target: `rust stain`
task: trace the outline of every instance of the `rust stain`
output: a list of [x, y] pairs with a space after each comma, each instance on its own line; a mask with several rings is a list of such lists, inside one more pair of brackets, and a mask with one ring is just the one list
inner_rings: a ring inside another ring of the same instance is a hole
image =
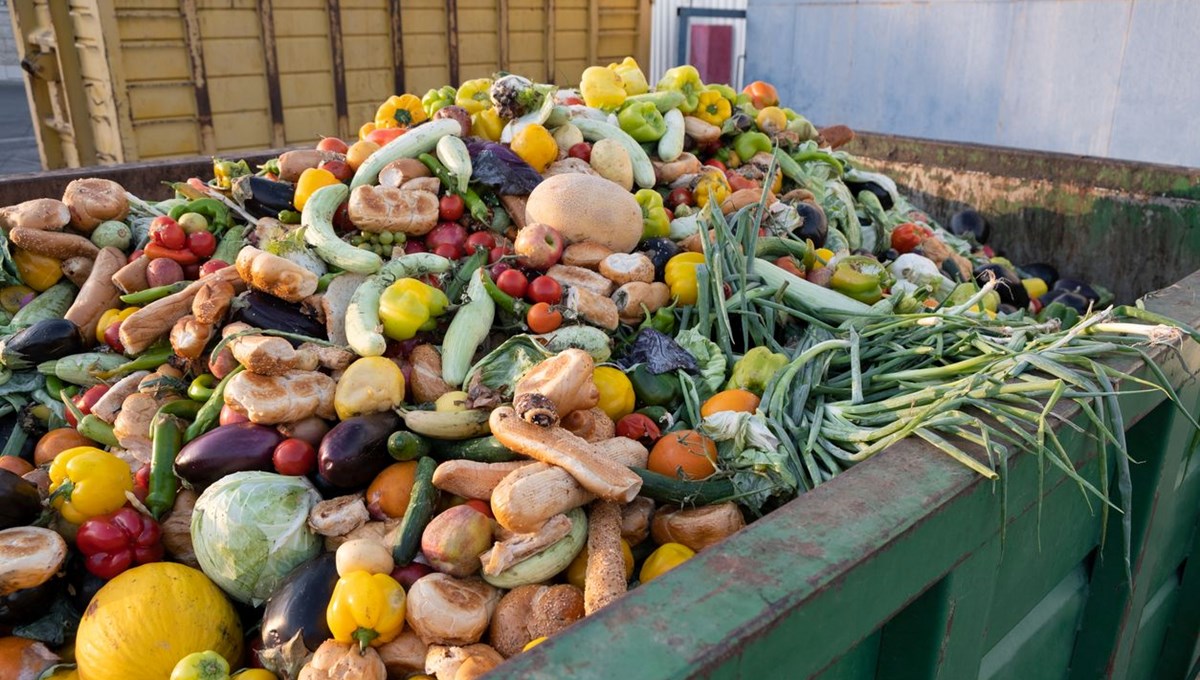
[[202, 38], [197, 13], [197, 0], [181, 0], [180, 7], [185, 24], [184, 41], [189, 55], [192, 79], [197, 110], [197, 119], [200, 129], [200, 144], [202, 152], [207, 155], [216, 154], [215, 134], [213, 124], [211, 103], [202, 49]]
[[449, 70], [450, 82], [456, 84], [460, 83], [459, 65], [459, 39], [457, 9], [457, 0], [446, 0], [445, 4], [447, 19], [448, 53]]
[[398, 94], [406, 92], [405, 77], [405, 64], [403, 48], [403, 21], [401, 11], [401, 0], [389, 0], [389, 8], [391, 16], [391, 34], [393, 57], [394, 79], [394, 92]]
[[338, 135], [343, 138], [349, 137], [348, 105], [346, 91], [345, 60], [341, 23], [340, 0], [327, 0], [327, 8], [329, 19], [329, 26], [335, 96], [334, 100], [337, 119]]
[[285, 145], [284, 111], [281, 94], [273, 10], [272, 0], [257, 0], [258, 15], [262, 26], [263, 50], [268, 97], [269, 111], [272, 124], [272, 144], [277, 147]]

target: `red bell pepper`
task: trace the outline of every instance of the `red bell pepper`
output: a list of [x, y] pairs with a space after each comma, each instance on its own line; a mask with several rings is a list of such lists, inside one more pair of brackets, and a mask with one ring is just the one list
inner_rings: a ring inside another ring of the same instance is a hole
[[112, 513], [88, 519], [80, 525], [76, 538], [76, 545], [85, 558], [85, 566], [89, 572], [103, 579], [111, 579], [133, 566], [162, 560], [163, 554], [160, 528], [156, 521], [139, 513], [130, 507], [124, 507]]
[[932, 236], [932, 230], [923, 225], [915, 223], [905, 223], [896, 227], [892, 234], [891, 247], [901, 254], [908, 253], [920, 245], [924, 239]]
[[651, 447], [661, 436], [661, 431], [657, 424], [649, 416], [636, 412], [624, 416], [618, 421], [615, 427], [615, 435], [641, 442], [644, 446]]

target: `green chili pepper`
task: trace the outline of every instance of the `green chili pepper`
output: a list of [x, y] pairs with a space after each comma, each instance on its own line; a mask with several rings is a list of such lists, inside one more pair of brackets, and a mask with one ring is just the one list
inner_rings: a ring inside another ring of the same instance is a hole
[[457, 271], [446, 284], [445, 289], [446, 298], [453, 303], [457, 301], [469, 282], [473, 273], [487, 262], [489, 255], [487, 250], [480, 248], [470, 256], [460, 261]]
[[802, 163], [812, 161], [818, 161], [823, 162], [833, 167], [839, 177], [844, 174], [844, 166], [841, 161], [828, 152], [817, 150], [810, 151], [802, 151], [792, 155], [792, 158], [798, 163]]
[[213, 394], [217, 380], [212, 374], [203, 374], [194, 379], [188, 387], [187, 393], [190, 398], [196, 401], [203, 402], [207, 401]]
[[113, 425], [103, 421], [97, 416], [88, 414], [78, 421], [77, 430], [81, 435], [106, 446], [119, 446], [119, 442], [114, 433]]
[[177, 400], [168, 403], [159, 408], [152, 422], [152, 454], [147, 497], [145, 504], [156, 519], [173, 507], [177, 492], [178, 482], [173, 467], [182, 444], [182, 429], [181, 418], [196, 417], [202, 407], [200, 403], [189, 400]]
[[317, 292], [325, 292], [332, 281], [346, 272], [338, 271], [340, 272], [330, 272], [323, 275], [318, 279], [318, 285]]
[[278, 217], [279, 221], [285, 224], [301, 224], [301, 213], [297, 211], [289, 210], [286, 209], [279, 212]]
[[135, 359], [120, 365], [113, 369], [97, 373], [96, 377], [105, 380], [139, 370], [153, 370], [165, 363], [174, 355], [173, 348], [169, 344], [151, 348]]
[[509, 313], [524, 318], [526, 303], [511, 296], [501, 290], [491, 278], [486, 269], [484, 269], [482, 275], [482, 279], [485, 289], [499, 307]]
[[742, 133], [735, 138], [733, 144], [734, 150], [743, 161], [747, 161], [759, 152], [771, 153], [773, 146], [769, 137], [765, 133], [754, 131]]
[[122, 302], [129, 305], [143, 306], [181, 291], [193, 282], [189, 281], [179, 281], [179, 282], [151, 288], [120, 296]]
[[223, 394], [227, 385], [234, 376], [243, 371], [244, 367], [238, 365], [216, 385], [211, 396], [204, 403], [196, 414], [192, 424], [188, 426], [183, 436], [184, 443], [189, 442], [213, 428], [217, 424], [221, 409], [224, 405]]
[[677, 300], [669, 306], [660, 308], [653, 314], [647, 314], [646, 318], [639, 327], [639, 330], [648, 327], [667, 335], [673, 335], [676, 325], [675, 310], [678, 304]]

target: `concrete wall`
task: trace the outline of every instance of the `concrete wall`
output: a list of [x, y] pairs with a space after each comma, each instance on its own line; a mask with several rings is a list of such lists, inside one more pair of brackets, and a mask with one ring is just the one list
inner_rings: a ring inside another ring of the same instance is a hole
[[764, 79], [778, 86], [782, 99], [819, 124], [841, 123], [872, 131], [1200, 167], [1200, 0], [749, 0], [746, 80]]
[[19, 66], [19, 59], [15, 41], [12, 31], [12, 26], [8, 4], [8, 0], [0, 0], [0, 81], [16, 81], [20, 82], [23, 78], [22, 72]]

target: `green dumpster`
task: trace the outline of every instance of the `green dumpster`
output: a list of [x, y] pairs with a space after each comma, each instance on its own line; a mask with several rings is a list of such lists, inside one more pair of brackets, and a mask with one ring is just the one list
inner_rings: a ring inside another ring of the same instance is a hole
[[[1018, 455], [1009, 461], [1007, 516], [1001, 517], [1000, 488], [915, 440], [907, 440], [782, 508], [624, 599], [500, 667], [491, 678], [761, 678], [1002, 680], [1046, 678], [1192, 680], [1200, 621], [1200, 456], [1192, 456], [1200, 441], [1188, 420], [1158, 393], [1124, 395], [1127, 438], [1134, 459], [1130, 581], [1126, 577], [1122, 523], [1115, 515], [1102, 537], [1100, 509], [1062, 474], [1047, 468], [1040, 498], [1037, 460]], [[1200, 170], [1196, 170], [863, 134], [852, 148], [894, 179], [924, 210], [943, 219], [966, 205], [978, 209], [991, 222], [994, 245], [1017, 261], [1049, 261], [1066, 274], [1112, 284], [1119, 301], [1147, 293], [1146, 306], [1192, 324], [1200, 323], [1200, 250]], [[1192, 413], [1200, 413], [1200, 347], [1188, 342], [1180, 351], [1160, 347], [1159, 362]], [[1094, 476], [1098, 464], [1094, 439], [1063, 424], [1060, 434], [1078, 470]], [[1082, 414], [1063, 408], [1064, 419], [1083, 424]]]

